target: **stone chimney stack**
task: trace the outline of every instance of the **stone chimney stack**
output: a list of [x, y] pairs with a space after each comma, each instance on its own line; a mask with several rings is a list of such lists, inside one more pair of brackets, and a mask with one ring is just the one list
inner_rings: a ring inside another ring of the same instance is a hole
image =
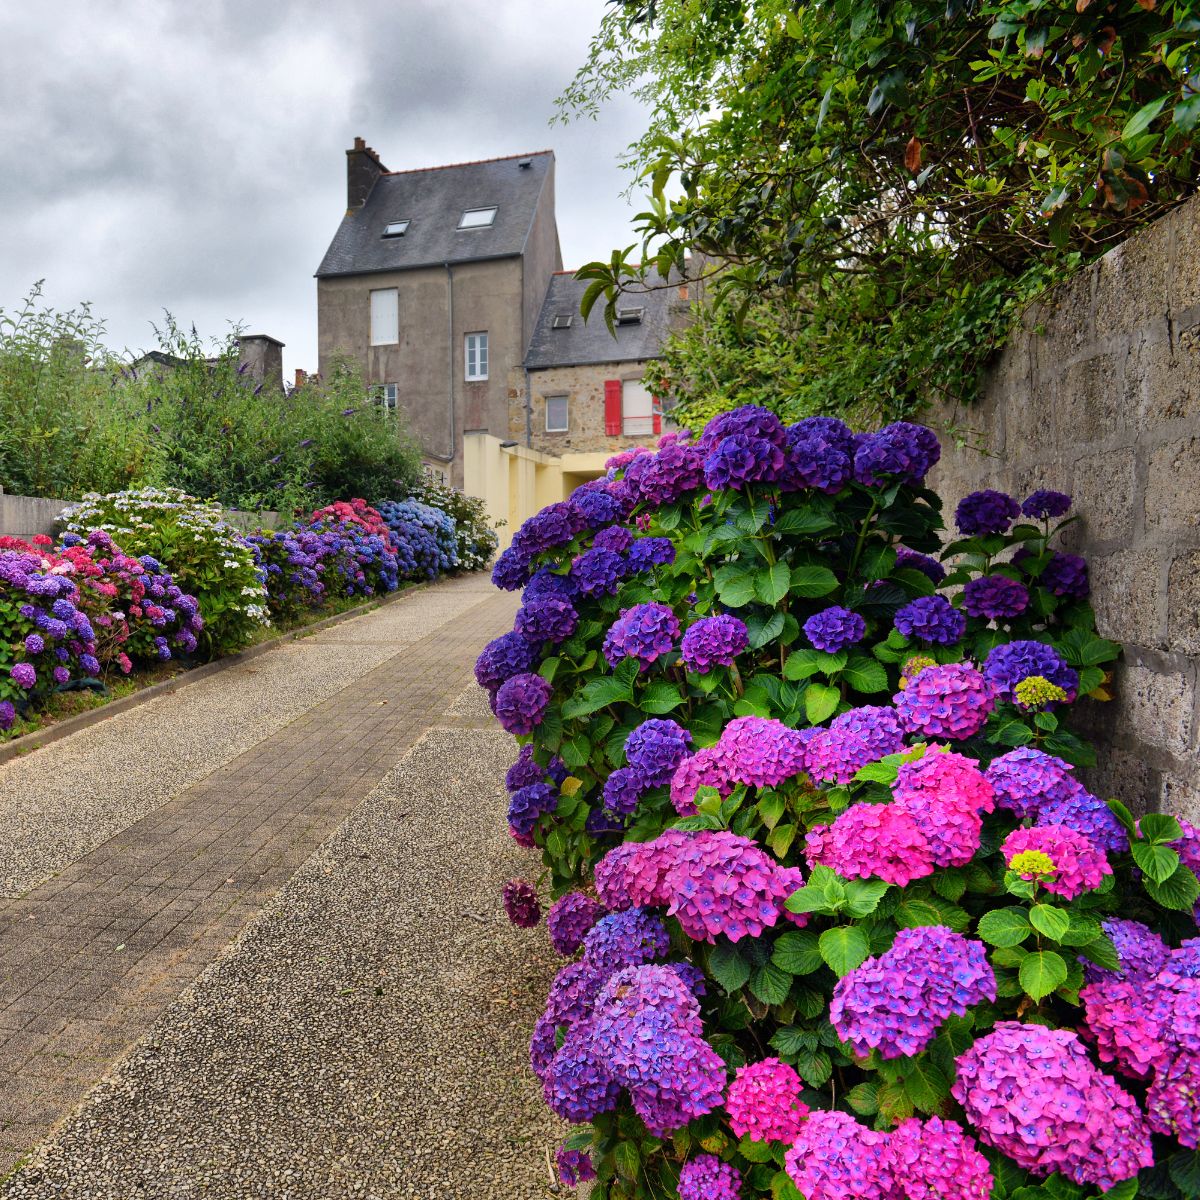
[[283, 392], [282, 342], [268, 335], [245, 335], [238, 338], [239, 352], [239, 366], [246, 366], [246, 374], [266, 390]]
[[353, 149], [347, 150], [347, 198], [348, 212], [360, 209], [365, 203], [378, 177], [387, 170], [374, 149], [366, 145], [363, 138], [355, 137]]

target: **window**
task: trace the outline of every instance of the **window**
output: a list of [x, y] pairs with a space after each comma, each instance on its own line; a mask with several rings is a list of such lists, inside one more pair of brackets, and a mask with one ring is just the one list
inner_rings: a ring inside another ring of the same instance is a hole
[[398, 288], [373, 290], [370, 293], [370, 345], [398, 344], [398, 334]]
[[546, 432], [551, 433], [568, 432], [568, 396], [564, 395], [546, 397]]
[[643, 321], [644, 307], [634, 307], [632, 308], [617, 309], [616, 316], [616, 321], [617, 325], [626, 325], [639, 324]]
[[493, 223], [497, 212], [497, 206], [464, 210], [458, 225], [459, 230], [490, 227]]
[[639, 381], [626, 381], [622, 388], [622, 435], [627, 436], [648, 436], [655, 432], [655, 413], [653, 399], [647, 388]]
[[398, 383], [386, 383], [378, 386], [374, 389], [374, 397], [381, 410], [382, 414], [386, 417], [394, 416], [398, 405]]
[[402, 237], [406, 232], [411, 222], [407, 219], [390, 222], [386, 225], [382, 235], [385, 238]]
[[566, 329], [571, 327], [572, 321], [572, 314], [557, 314], [553, 317], [552, 324], [552, 329]]
[[467, 334], [465, 340], [465, 350], [466, 366], [465, 377], [467, 381], [479, 381], [488, 379], [488, 332], [477, 332]]

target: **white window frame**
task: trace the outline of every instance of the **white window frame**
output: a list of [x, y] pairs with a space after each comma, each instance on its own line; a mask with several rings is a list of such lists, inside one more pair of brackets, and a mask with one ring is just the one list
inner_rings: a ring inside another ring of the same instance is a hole
[[411, 219], [402, 219], [388, 222], [385, 226], [382, 236], [384, 238], [404, 237], [411, 223]]
[[498, 206], [481, 206], [463, 211], [457, 226], [458, 230], [466, 230], [490, 228], [494, 223], [498, 210]]
[[398, 407], [398, 383], [384, 383], [375, 386], [374, 390], [375, 398], [383, 416], [387, 418], [394, 417]]
[[[369, 291], [369, 344], [373, 346], [399, 344], [399, 317], [398, 288], [384, 288]], [[390, 297], [390, 301], [383, 298]]]
[[469, 382], [487, 381], [489, 377], [489, 348], [487, 331], [477, 331], [465, 334], [464, 347], [465, 380]]
[[[569, 433], [569, 394], [557, 394], [545, 396], [545, 432], [550, 433]], [[552, 425], [550, 419], [551, 401], [561, 401], [563, 405], [563, 422], [561, 426]]]
[[[622, 435], [628, 437], [653, 437], [653, 426], [655, 411], [654, 397], [641, 379], [623, 381], [622, 392]], [[635, 406], [632, 402], [636, 401], [639, 409], [644, 407], [643, 400], [649, 404], [645, 412], [631, 412]]]

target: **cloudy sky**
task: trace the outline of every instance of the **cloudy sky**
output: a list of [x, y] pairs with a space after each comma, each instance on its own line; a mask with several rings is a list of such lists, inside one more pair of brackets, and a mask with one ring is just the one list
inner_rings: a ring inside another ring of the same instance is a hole
[[62, 309], [90, 299], [114, 348], [153, 346], [152, 328], [165, 308], [206, 335], [222, 335], [232, 320], [285, 341], [285, 371], [316, 366], [315, 270], [345, 208], [345, 149], [361, 134], [393, 171], [553, 147], [557, 156], [557, 211], [565, 265], [572, 267], [633, 241], [618, 154], [641, 130], [644, 118], [632, 100], [611, 104], [599, 121], [549, 127], [556, 97], [582, 62], [605, 0], [192, 0], [57, 0], [53, 3], [0, 5], [0, 43], [6, 51], [0, 78], [0, 307], [11, 311], [37, 279], [44, 279], [46, 301]]

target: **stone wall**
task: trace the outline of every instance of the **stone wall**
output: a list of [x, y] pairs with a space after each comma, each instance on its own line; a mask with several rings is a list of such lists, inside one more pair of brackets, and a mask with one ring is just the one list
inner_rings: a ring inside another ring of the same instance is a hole
[[[1065, 532], [1065, 547], [1089, 558], [1099, 632], [1125, 644], [1113, 704], [1082, 703], [1092, 733], [1100, 741], [1100, 764], [1092, 774], [1092, 785], [1137, 807], [1168, 810], [1200, 822], [1200, 522], [1200, 204], [1198, 197], [1118, 248], [1032, 306], [995, 364], [979, 406], [938, 412], [935, 422], [947, 428], [945, 457], [930, 479], [945, 499], [948, 525], [958, 498], [977, 487], [997, 487], [1022, 497], [1037, 486], [1072, 492], [1080, 521]], [[955, 433], [968, 444], [951, 446]]]
[[[9, 494], [0, 489], [0, 536], [9, 536], [27, 539], [39, 534], [53, 536], [57, 533], [56, 523], [60, 513], [71, 501], [40, 497], [31, 497]], [[254, 512], [230, 509], [225, 509], [224, 514], [225, 521], [244, 532], [250, 532], [261, 527], [275, 528], [279, 521], [279, 514], [273, 511]]]

